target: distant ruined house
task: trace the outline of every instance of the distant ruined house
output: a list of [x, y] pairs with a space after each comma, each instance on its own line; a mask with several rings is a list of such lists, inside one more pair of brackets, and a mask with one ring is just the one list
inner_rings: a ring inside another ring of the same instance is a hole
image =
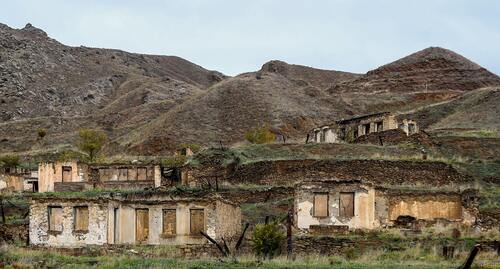
[[161, 186], [161, 169], [159, 164], [144, 164], [140, 163], [132, 164], [126, 163], [116, 164], [90, 164], [74, 161], [69, 161], [65, 162], [45, 162], [39, 164], [38, 178], [39, 192], [68, 191], [79, 191], [93, 188], [108, 189], [141, 189]]
[[241, 228], [241, 212], [238, 206], [215, 195], [200, 197], [181, 197], [166, 193], [115, 194], [104, 197], [70, 197], [66, 198], [50, 197], [33, 197], [30, 204], [29, 229], [29, 236], [30, 244], [36, 246], [63, 247], [80, 247], [90, 245], [120, 244], [171, 245], [204, 244], [209, 242], [201, 235], [200, 231], [204, 232], [214, 239], [219, 240], [223, 237], [228, 241], [233, 240], [239, 235]]
[[17, 167], [15, 168], [4, 168], [0, 170], [0, 192], [11, 191], [18, 192], [25, 191], [38, 192], [38, 178], [37, 171], [33, 171], [29, 169]]
[[356, 141], [360, 137], [375, 133], [380, 133], [385, 131], [398, 129], [405, 133], [408, 136], [419, 132], [418, 126], [415, 121], [407, 119], [397, 120], [395, 115], [389, 112], [383, 112], [381, 113], [370, 114], [346, 119], [341, 119], [330, 125], [321, 126], [310, 131], [307, 136], [306, 143], [332, 143], [347, 142], [351, 143]]

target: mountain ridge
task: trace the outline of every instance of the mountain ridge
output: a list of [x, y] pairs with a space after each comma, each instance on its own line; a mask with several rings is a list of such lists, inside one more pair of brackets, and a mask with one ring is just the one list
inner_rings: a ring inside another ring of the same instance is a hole
[[[0, 131], [0, 151], [60, 150], [70, 146], [79, 128], [97, 128], [105, 130], [110, 140], [106, 150], [112, 154], [161, 154], [172, 151], [181, 143], [189, 142], [207, 145], [239, 143], [243, 141], [245, 132], [254, 127], [267, 124], [291, 141], [302, 141], [305, 132], [316, 125], [331, 122], [332, 119], [385, 110], [401, 113], [420, 107], [453, 99], [476, 89], [500, 85], [499, 77], [462, 56], [446, 49], [431, 47], [409, 55], [363, 74], [321, 69], [274, 60], [264, 63], [259, 70], [228, 77], [217, 71], [209, 70], [176, 56], [144, 55], [109, 49], [66, 46], [51, 38], [43, 31], [31, 25], [16, 30], [0, 23], [0, 119], [3, 127]], [[45, 128], [49, 133], [43, 141], [38, 141], [35, 128]]]

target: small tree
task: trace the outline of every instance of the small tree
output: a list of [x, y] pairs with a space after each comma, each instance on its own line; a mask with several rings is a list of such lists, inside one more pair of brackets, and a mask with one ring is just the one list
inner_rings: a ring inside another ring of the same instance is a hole
[[280, 228], [279, 224], [276, 222], [270, 222], [266, 224], [257, 224], [254, 229], [252, 241], [254, 251], [259, 255], [270, 258], [278, 254], [282, 248], [285, 241], [286, 236], [284, 232]]
[[270, 127], [267, 125], [263, 125], [265, 126], [258, 127], [247, 132], [245, 135], [246, 140], [254, 144], [260, 144], [271, 143], [275, 141], [276, 139], [276, 135], [270, 131]]
[[46, 136], [47, 132], [46, 129], [41, 128], [37, 130], [38, 137], [41, 139], [42, 139]]
[[4, 168], [15, 168], [20, 165], [20, 157], [17, 155], [5, 155], [1, 157], [0, 158], [0, 166]]
[[76, 145], [80, 150], [84, 151], [88, 155], [90, 162], [94, 161], [97, 154], [101, 149], [107, 138], [106, 134], [102, 131], [90, 129], [81, 129], [79, 132], [79, 137]]

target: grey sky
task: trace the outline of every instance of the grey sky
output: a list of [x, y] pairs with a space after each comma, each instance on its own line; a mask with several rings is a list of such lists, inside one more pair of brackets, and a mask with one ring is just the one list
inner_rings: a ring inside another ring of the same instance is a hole
[[267, 0], [240, 1], [234, 0], [162, 0], [146, 0], [142, 1], [122, 0], [99, 1], [55, 0], [2, 0], [0, 6], [0, 22], [16, 28], [21, 28], [29, 22], [45, 31], [52, 37], [67, 45], [113, 48], [142, 53], [180, 56], [206, 68], [217, 70], [230, 75], [259, 69], [263, 63], [273, 59], [320, 68], [362, 73], [421, 49], [431, 46], [445, 47], [463, 55], [495, 73], [500, 75], [500, 1], [490, 0], [436, 0], [432, 1], [376, 0], [287, 1]]

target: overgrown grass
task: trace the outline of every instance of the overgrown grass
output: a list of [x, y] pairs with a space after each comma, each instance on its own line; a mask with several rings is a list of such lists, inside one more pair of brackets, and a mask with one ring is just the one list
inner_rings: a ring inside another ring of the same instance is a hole
[[[466, 252], [459, 253], [458, 259], [446, 260], [439, 255], [439, 250], [431, 248], [425, 248], [418, 246], [399, 251], [387, 251], [381, 250], [369, 251], [363, 254], [340, 256], [322, 256], [314, 255], [297, 257], [293, 260], [289, 260], [284, 257], [280, 257], [269, 260], [260, 260], [251, 255], [239, 257], [237, 260], [227, 259], [220, 261], [216, 259], [191, 259], [155, 257], [146, 257], [136, 252], [90, 256], [76, 256], [45, 250], [31, 250], [15, 247], [0, 250], [0, 259], [7, 268], [93, 268], [180, 268], [193, 269], [214, 268], [227, 269], [231, 268], [242, 269], [258, 268], [263, 269], [296, 269], [309, 268], [313, 269], [334, 268], [414, 268], [457, 268], [466, 257]], [[480, 253], [476, 259], [475, 265], [481, 268], [499, 268], [500, 259], [492, 253]]]

